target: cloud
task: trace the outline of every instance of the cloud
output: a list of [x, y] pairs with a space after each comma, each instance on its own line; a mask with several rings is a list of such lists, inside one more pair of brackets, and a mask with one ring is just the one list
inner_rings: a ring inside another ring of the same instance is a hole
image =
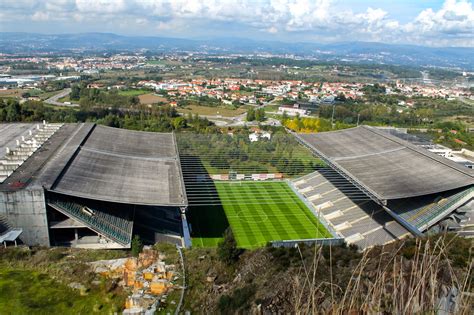
[[117, 13], [124, 12], [127, 7], [125, 0], [76, 0], [76, 7], [79, 12], [104, 14], [103, 13], [109, 14], [112, 13]]
[[274, 34], [278, 32], [278, 29], [276, 27], [272, 26], [273, 27], [269, 27], [267, 30], [268, 33], [270, 33]]
[[470, 34], [474, 35], [474, 12], [472, 4], [466, 1], [447, 0], [444, 4], [441, 9], [435, 12], [431, 9], [427, 9], [421, 12], [412, 23], [407, 25], [407, 30], [412, 31], [416, 29], [420, 30], [423, 34], [432, 34], [445, 33], [449, 34], [462, 33]]
[[157, 32], [170, 32], [186, 37], [220, 33], [224, 37], [230, 30], [241, 31], [240, 36], [275, 36], [275, 38], [301, 41], [310, 40], [321, 41], [352, 40], [396, 42], [436, 45], [457, 45], [474, 46], [474, 12], [472, 2], [465, 0], [447, 0], [438, 8], [427, 8], [416, 14], [412, 20], [404, 23], [390, 14], [390, 8], [368, 7], [364, 10], [352, 11], [347, 5], [343, 8], [336, 1], [328, 0], [136, 0], [2, 0], [0, 4], [0, 11], [5, 19], [0, 20], [0, 26], [16, 19], [24, 19], [50, 27], [53, 32], [67, 23], [74, 30], [74, 22], [79, 32], [87, 26], [89, 31], [93, 24], [97, 31], [111, 31], [116, 26], [117, 32], [124, 31], [131, 33], [153, 35]]
[[447, 0], [439, 10], [435, 11], [430, 8], [422, 11], [413, 21], [402, 26], [403, 33], [406, 35], [406, 39], [411, 42], [421, 42], [433, 45], [446, 45], [450, 46], [459, 45], [474, 47], [474, 11], [472, 3], [465, 1]]
[[48, 21], [50, 19], [50, 15], [46, 12], [38, 11], [33, 14], [31, 18], [34, 21]]

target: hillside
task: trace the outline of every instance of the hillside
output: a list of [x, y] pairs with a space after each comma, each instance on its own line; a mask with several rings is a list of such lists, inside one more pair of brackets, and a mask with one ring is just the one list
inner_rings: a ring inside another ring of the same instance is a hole
[[[304, 313], [343, 313], [354, 311], [413, 314], [418, 313], [430, 314], [435, 313], [437, 309], [446, 307], [446, 297], [455, 286], [463, 292], [472, 292], [473, 287], [472, 260], [472, 242], [466, 239], [447, 237], [438, 237], [394, 243], [384, 248], [377, 247], [360, 254], [355, 248], [346, 246], [316, 248], [312, 247], [288, 248], [268, 248], [245, 252], [235, 264], [227, 265], [222, 263], [214, 250], [196, 249], [186, 252], [186, 262], [188, 274], [188, 289], [185, 298], [185, 310], [206, 310], [211, 313], [239, 314], [258, 313]], [[472, 295], [457, 293], [455, 314], [467, 314], [474, 304]]]
[[289, 54], [314, 58], [323, 61], [339, 61], [359, 63], [404, 65], [419, 66], [457, 67], [465, 70], [474, 69], [474, 53], [472, 48], [464, 47], [431, 47], [365, 42], [346, 42], [326, 44], [301, 42], [297, 43], [291, 43], [275, 41], [259, 41], [242, 38], [217, 38], [204, 40], [180, 38], [144, 36], [126, 36], [109, 33], [42, 34], [32, 33], [11, 33], [5, 32], [0, 34], [0, 52], [25, 54], [43, 52], [61, 52], [65, 53], [117, 51], [134, 51], [145, 49], [157, 52], [165, 52], [169, 53], [181, 51], [196, 52], [202, 52], [214, 54], [230, 54], [237, 53], [252, 54], [256, 53]]
[[[411, 314], [415, 313], [432, 314], [439, 309], [447, 309], [454, 314], [468, 314], [474, 305], [473, 291], [472, 254], [473, 245], [470, 240], [451, 236], [440, 236], [431, 238], [396, 242], [384, 248], [377, 247], [362, 253], [353, 247], [339, 246], [335, 247], [263, 248], [257, 250], [235, 251], [232, 260], [224, 260], [222, 246], [218, 249], [196, 248], [184, 252], [187, 284], [181, 312], [222, 314], [319, 313], [375, 312]], [[116, 280], [105, 278], [93, 272], [89, 262], [104, 259], [130, 257], [130, 252], [103, 250], [78, 250], [62, 248], [44, 249], [9, 248], [0, 250], [0, 310], [7, 313], [27, 314], [61, 313], [67, 309], [70, 314], [119, 312], [124, 308], [127, 291], [120, 286]], [[158, 246], [160, 251], [172, 256], [175, 250], [168, 246]]]

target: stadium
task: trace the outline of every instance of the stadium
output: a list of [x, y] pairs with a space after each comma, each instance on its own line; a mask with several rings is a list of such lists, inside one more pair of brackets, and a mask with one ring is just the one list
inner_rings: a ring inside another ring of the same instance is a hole
[[295, 134], [299, 141], [326, 162], [327, 166], [294, 182], [302, 194], [313, 203], [321, 214], [347, 242], [363, 248], [384, 244], [411, 235], [418, 236], [426, 232], [435, 232], [451, 230], [467, 235], [472, 235], [474, 186], [474, 171], [470, 169], [418, 147], [397, 137], [373, 127], [361, 126], [354, 128], [332, 132], [313, 134]]
[[187, 204], [176, 145], [173, 134], [140, 132], [117, 129], [90, 124], [37, 124], [5, 124], [0, 127], [3, 157], [2, 162], [1, 205], [0, 212], [4, 226], [9, 231], [10, 241], [15, 235], [10, 231], [17, 231], [22, 242], [29, 245], [55, 246], [59, 245], [86, 248], [130, 248], [132, 234], [138, 234], [146, 242], [166, 241], [185, 246], [188, 239], [185, 212]]
[[[311, 169], [304, 174], [298, 172], [262, 174], [258, 165], [248, 162], [239, 166], [228, 165], [216, 148], [216, 136], [210, 137], [144, 132], [112, 128], [89, 123], [75, 124], [50, 124], [44, 123], [0, 124], [0, 243], [21, 242], [28, 245], [67, 246], [85, 248], [130, 248], [133, 235], [138, 235], [146, 243], [167, 242], [182, 246], [215, 246], [230, 225], [239, 247], [254, 248], [272, 244], [276, 246], [291, 246], [297, 243], [337, 244], [344, 242], [364, 248], [385, 244], [405, 237], [450, 230], [471, 236], [474, 192], [474, 176], [473, 171], [378, 129], [364, 126], [338, 131], [313, 134], [286, 134], [288, 145], [296, 148], [293, 157], [298, 155], [309, 162]], [[237, 145], [231, 153], [244, 161]], [[207, 151], [193, 149], [193, 143], [200, 143]], [[224, 144], [231, 139], [233, 135], [220, 135]], [[272, 160], [272, 156], [257, 152], [263, 160]]]

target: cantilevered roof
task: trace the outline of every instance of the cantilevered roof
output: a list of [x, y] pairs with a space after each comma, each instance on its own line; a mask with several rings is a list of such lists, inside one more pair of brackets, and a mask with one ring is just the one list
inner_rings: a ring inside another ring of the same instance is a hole
[[446, 191], [474, 184], [474, 171], [459, 165], [426, 150], [415, 146], [405, 141], [372, 127], [362, 126], [359, 127], [331, 132], [311, 134], [297, 134], [298, 137], [316, 153], [344, 174], [380, 200], [398, 199], [426, 195]]
[[55, 192], [85, 198], [122, 203], [149, 205], [179, 206], [187, 204], [180, 168], [177, 150], [173, 133], [158, 133], [131, 131], [101, 126], [96, 126], [77, 150], [75, 154], [51, 188]]

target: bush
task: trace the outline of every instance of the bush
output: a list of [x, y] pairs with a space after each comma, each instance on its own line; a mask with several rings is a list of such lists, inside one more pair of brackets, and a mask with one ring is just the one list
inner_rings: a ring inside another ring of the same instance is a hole
[[132, 240], [131, 246], [131, 250], [132, 256], [137, 257], [142, 250], [143, 248], [143, 244], [139, 236], [140, 235], [135, 235]]
[[235, 290], [231, 296], [227, 295], [222, 295], [219, 300], [218, 304], [219, 310], [223, 313], [234, 313], [235, 310], [239, 309], [245, 309], [249, 307], [250, 303], [250, 299], [255, 295], [256, 291], [256, 286], [252, 284], [253, 285], [248, 285], [241, 288]]
[[0, 260], [3, 260], [8, 262], [24, 260], [28, 259], [31, 255], [31, 253], [29, 249], [21, 247], [11, 247], [4, 249], [0, 249]]
[[232, 232], [232, 231], [229, 227], [224, 234], [224, 240], [218, 244], [218, 248], [217, 250], [220, 260], [229, 265], [234, 263], [238, 260], [240, 255], [243, 251], [241, 249], [237, 248], [237, 244]]

